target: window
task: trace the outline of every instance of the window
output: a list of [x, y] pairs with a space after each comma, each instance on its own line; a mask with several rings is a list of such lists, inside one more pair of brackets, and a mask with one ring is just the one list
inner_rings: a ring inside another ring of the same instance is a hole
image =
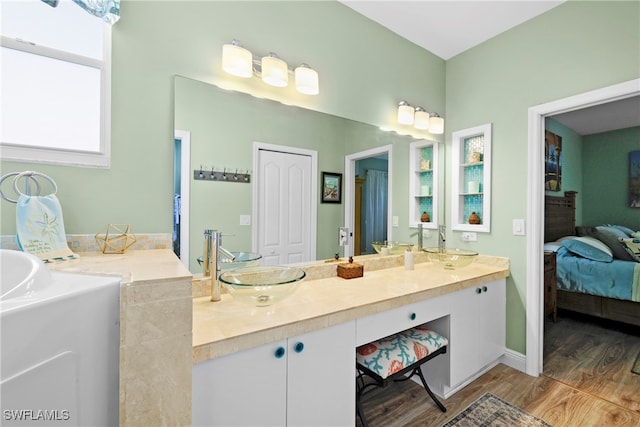
[[110, 164], [110, 58], [111, 27], [99, 18], [91, 15], [69, 0], [60, 1], [57, 7], [53, 8], [39, 0], [22, 0], [18, 1], [2, 1], [1, 50], [2, 75], [0, 89], [2, 110], [0, 136], [0, 149], [3, 160], [108, 168]]

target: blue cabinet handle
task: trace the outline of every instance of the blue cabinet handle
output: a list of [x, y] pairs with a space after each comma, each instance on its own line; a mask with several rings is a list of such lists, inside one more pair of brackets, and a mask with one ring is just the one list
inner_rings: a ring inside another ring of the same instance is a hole
[[476, 291], [474, 291], [478, 294], [479, 294], [483, 291], [482, 290], [481, 288], [476, 288]]
[[294, 346], [294, 351], [297, 353], [301, 353], [304, 349], [304, 344], [301, 342], [297, 342]]
[[416, 319], [416, 315], [415, 313], [411, 313], [409, 317], [410, 317], [410, 320], [414, 320]]
[[482, 289], [483, 292], [487, 292], [488, 289], [487, 286], [483, 286]]
[[284, 347], [280, 346], [275, 350], [274, 355], [277, 359], [283, 358], [286, 352]]

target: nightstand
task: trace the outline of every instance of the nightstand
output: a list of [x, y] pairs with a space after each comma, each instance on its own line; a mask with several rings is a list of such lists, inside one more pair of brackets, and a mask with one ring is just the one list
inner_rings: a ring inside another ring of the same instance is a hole
[[553, 320], [555, 323], [557, 319], [557, 289], [556, 266], [556, 252], [548, 252], [544, 251], [544, 310], [545, 316], [552, 314]]

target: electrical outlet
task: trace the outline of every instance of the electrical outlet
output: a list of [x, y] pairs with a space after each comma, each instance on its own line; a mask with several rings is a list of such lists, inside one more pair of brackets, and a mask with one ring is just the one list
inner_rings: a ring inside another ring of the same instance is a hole
[[477, 241], [477, 233], [475, 232], [463, 232], [462, 235], [462, 240], [466, 242], [475, 241]]
[[346, 227], [340, 227], [339, 232], [339, 244], [340, 246], [344, 246], [349, 244], [349, 229]]

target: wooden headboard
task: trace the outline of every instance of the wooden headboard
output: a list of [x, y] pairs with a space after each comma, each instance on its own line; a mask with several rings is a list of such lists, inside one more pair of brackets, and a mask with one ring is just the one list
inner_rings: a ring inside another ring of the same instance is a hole
[[544, 240], [546, 242], [554, 241], [561, 237], [576, 234], [575, 223], [576, 191], [566, 191], [564, 197], [549, 196], [545, 196], [545, 217]]

